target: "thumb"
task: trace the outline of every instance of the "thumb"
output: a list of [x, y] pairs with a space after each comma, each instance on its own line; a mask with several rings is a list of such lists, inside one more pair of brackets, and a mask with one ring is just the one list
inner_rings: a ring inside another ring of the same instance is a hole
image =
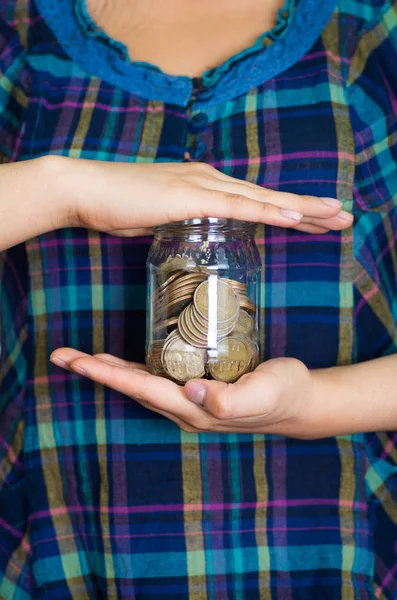
[[259, 367], [253, 372], [244, 376], [234, 384], [228, 384], [220, 381], [199, 379], [190, 381], [185, 384], [185, 393], [188, 399], [200, 406], [218, 419], [224, 419], [243, 418], [261, 415], [272, 411], [280, 391], [280, 380], [273, 372], [266, 372], [266, 364]]
[[191, 380], [185, 384], [185, 392], [188, 399], [197, 405], [202, 407], [215, 416], [219, 418], [225, 417], [224, 416], [225, 409], [227, 405], [228, 389], [230, 386], [226, 383], [213, 380], [212, 381], [199, 379], [197, 380]]

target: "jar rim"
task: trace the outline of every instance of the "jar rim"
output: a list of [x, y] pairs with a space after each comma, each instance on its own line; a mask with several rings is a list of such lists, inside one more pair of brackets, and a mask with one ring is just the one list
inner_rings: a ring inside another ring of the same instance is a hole
[[177, 234], [202, 232], [215, 233], [224, 233], [237, 232], [250, 234], [254, 234], [257, 226], [257, 222], [243, 221], [239, 220], [213, 217], [207, 217], [203, 218], [196, 218], [179, 221], [156, 226], [154, 228], [154, 234], [166, 234], [173, 233]]

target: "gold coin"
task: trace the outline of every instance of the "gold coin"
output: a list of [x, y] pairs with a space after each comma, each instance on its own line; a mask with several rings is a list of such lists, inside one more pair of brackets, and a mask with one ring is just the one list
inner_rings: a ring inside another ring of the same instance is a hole
[[186, 289], [186, 291], [193, 294], [197, 286], [180, 286], [180, 288], [174, 288], [170, 286], [170, 287], [163, 291], [159, 297], [155, 299], [154, 306], [161, 306], [171, 301], [171, 299]]
[[197, 287], [197, 285], [188, 285], [184, 286], [180, 286], [174, 290], [170, 291], [170, 293], [165, 296], [163, 302], [169, 303], [182, 294], [185, 295], [191, 294], [193, 296], [194, 292]]
[[247, 372], [249, 371], [253, 371], [259, 366], [260, 362], [258, 349], [256, 346], [253, 350], [253, 356], [251, 360], [251, 364], [250, 365], [248, 370], [247, 368]]
[[188, 293], [193, 294], [198, 285], [203, 281], [203, 277], [199, 275], [199, 279], [195, 276], [187, 275], [189, 276], [181, 276], [167, 287], [163, 289], [160, 295], [156, 296], [154, 300], [154, 306], [157, 308], [165, 303], [169, 303], [174, 300], [176, 296], [184, 292], [184, 296]]
[[196, 266], [191, 258], [182, 257], [179, 253], [175, 256], [169, 256], [165, 262], [159, 267], [158, 271], [159, 277], [162, 281], [166, 281], [171, 274], [176, 271], [180, 270], [189, 272], [193, 270]]
[[156, 289], [153, 295], [154, 296], [158, 296], [162, 292], [174, 281], [184, 273], [184, 271], [183, 270], [179, 270], [174, 273], [163, 283]]
[[247, 298], [243, 298], [245, 299], [240, 299], [240, 307], [245, 310], [246, 310], [251, 313], [255, 313], [256, 311], [256, 307], [254, 303], [249, 299]]
[[245, 283], [239, 282], [235, 280], [224, 278], [220, 279], [231, 285], [234, 289], [239, 291], [239, 293], [241, 293], [246, 294], [247, 286]]
[[165, 340], [153, 341], [150, 346], [147, 353], [146, 359], [146, 363], [148, 367], [151, 374], [160, 376], [165, 374], [162, 366], [161, 357], [161, 353], [164, 346]]
[[228, 383], [234, 382], [242, 375], [246, 372], [249, 367], [251, 360], [252, 348], [250, 344], [250, 340], [246, 337], [242, 336], [234, 336], [233, 334], [220, 341], [217, 348], [218, 354], [217, 358], [211, 359], [209, 363], [209, 369], [210, 373], [214, 379]]
[[244, 343], [248, 342], [250, 351], [250, 361], [244, 373], [243, 372], [240, 376], [245, 373], [252, 371], [258, 366], [260, 362], [259, 357], [259, 348], [257, 343], [253, 339], [248, 337], [244, 334], [237, 333], [233, 332], [233, 337], [237, 339], [242, 339]]
[[209, 343], [207, 333], [204, 333], [195, 328], [190, 316], [189, 309], [192, 305], [189, 305], [180, 317], [180, 331], [182, 336], [196, 347], [201, 348], [207, 348]]
[[203, 341], [206, 340], [207, 335], [208, 331], [204, 328], [198, 327], [196, 322], [193, 319], [192, 314], [193, 304], [191, 304], [185, 309], [184, 320], [187, 328], [192, 334], [195, 338]]
[[169, 343], [176, 337], [178, 337], [178, 330], [174, 330], [169, 334], [168, 335], [164, 343], [163, 350], [164, 350]]
[[[188, 314], [191, 320], [193, 326], [195, 330], [196, 330], [207, 339], [209, 335], [209, 321], [203, 319], [197, 311], [193, 303]], [[216, 323], [216, 330], [215, 334], [217, 339], [225, 337], [234, 329], [235, 323], [234, 321], [230, 322], [231, 323], [221, 324], [220, 322]]]
[[200, 348], [207, 348], [209, 343], [208, 336], [208, 330], [198, 328], [192, 318], [191, 304], [190, 306], [190, 310], [186, 310], [184, 317], [185, 326], [188, 331], [188, 335], [194, 340], [194, 345]]
[[171, 327], [176, 326], [178, 322], [178, 318], [177, 317], [173, 317], [157, 324], [153, 327], [153, 331], [157, 333], [160, 331], [169, 329]]
[[148, 354], [156, 354], [159, 353], [160, 355], [165, 342], [165, 339], [161, 339], [161, 340], [152, 341], [148, 350]]
[[189, 318], [193, 328], [198, 331], [200, 335], [202, 335], [206, 336], [208, 332], [208, 323], [203, 320], [201, 320], [199, 315], [195, 309], [194, 304], [191, 304], [189, 308]]
[[237, 333], [241, 333], [249, 336], [252, 334], [254, 326], [254, 322], [251, 316], [244, 310], [240, 309], [238, 318], [235, 326], [233, 332]]
[[163, 314], [169, 318], [177, 315], [190, 303], [192, 299], [192, 295], [191, 294], [187, 295], [182, 295], [174, 300], [170, 303], [164, 306], [164, 312]]
[[224, 281], [219, 280], [215, 280], [214, 287], [208, 279], [198, 286], [194, 294], [194, 304], [196, 309], [203, 318], [208, 319], [210, 310], [216, 311], [216, 317], [218, 322], [228, 322], [237, 318], [239, 309], [239, 301], [235, 292], [231, 286]]
[[162, 352], [161, 359], [163, 367], [167, 374], [175, 380], [181, 382], [185, 382], [193, 378], [201, 378], [205, 373], [205, 360], [206, 354], [205, 350], [197, 348], [188, 343], [177, 333], [164, 347]]

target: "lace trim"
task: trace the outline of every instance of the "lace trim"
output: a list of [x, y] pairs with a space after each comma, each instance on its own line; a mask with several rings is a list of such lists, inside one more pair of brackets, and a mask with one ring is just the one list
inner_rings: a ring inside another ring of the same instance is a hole
[[[77, 65], [90, 75], [98, 77], [109, 83], [129, 92], [150, 100], [186, 106], [192, 101], [197, 81], [188, 77], [169, 75], [150, 64], [127, 62], [124, 45], [109, 38], [110, 43], [104, 44], [99, 38], [101, 33], [91, 19], [91, 30], [89, 35], [83, 31], [75, 9], [76, 6], [84, 7], [80, 1], [77, 5], [75, 0], [35, 0], [44, 19], [52, 30], [66, 53]], [[231, 59], [221, 66], [205, 74], [199, 84], [205, 87], [211, 87], [212, 93], [205, 103], [210, 104], [226, 101], [241, 95], [271, 79], [297, 62], [315, 43], [333, 13], [337, 0], [299, 0], [293, 13], [289, 13], [290, 21], [282, 35], [266, 47], [263, 42], [269, 38], [261, 35], [260, 49], [256, 45]], [[90, 18], [88, 12], [83, 18]]]
[[[284, 37], [292, 20], [294, 13], [296, 4], [299, 0], [285, 0], [284, 6], [278, 11], [276, 25], [271, 29], [261, 34], [252, 46], [238, 53], [230, 58], [222, 64], [206, 71], [200, 78], [195, 78], [199, 87], [211, 86], [238, 61], [252, 54], [260, 52], [274, 41]], [[116, 40], [108, 35], [102, 28], [98, 26], [89, 13], [86, 0], [74, 0], [74, 9], [76, 17], [82, 29], [85, 34], [92, 37], [114, 49], [119, 53], [121, 59], [138, 67], [148, 68], [166, 75], [161, 69], [154, 65], [143, 61], [135, 61], [130, 56], [127, 46], [122, 42]]]

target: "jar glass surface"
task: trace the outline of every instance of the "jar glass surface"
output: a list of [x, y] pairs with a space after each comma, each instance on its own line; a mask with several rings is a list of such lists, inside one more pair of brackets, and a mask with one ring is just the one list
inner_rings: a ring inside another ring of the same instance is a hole
[[252, 223], [214, 218], [190, 220], [156, 227], [147, 263], [148, 279], [147, 332], [146, 361], [151, 374], [167, 377], [180, 385], [193, 378], [205, 378], [228, 382], [237, 381], [242, 375], [255, 369], [259, 362], [258, 310], [260, 289], [261, 261], [254, 237], [256, 225]]

